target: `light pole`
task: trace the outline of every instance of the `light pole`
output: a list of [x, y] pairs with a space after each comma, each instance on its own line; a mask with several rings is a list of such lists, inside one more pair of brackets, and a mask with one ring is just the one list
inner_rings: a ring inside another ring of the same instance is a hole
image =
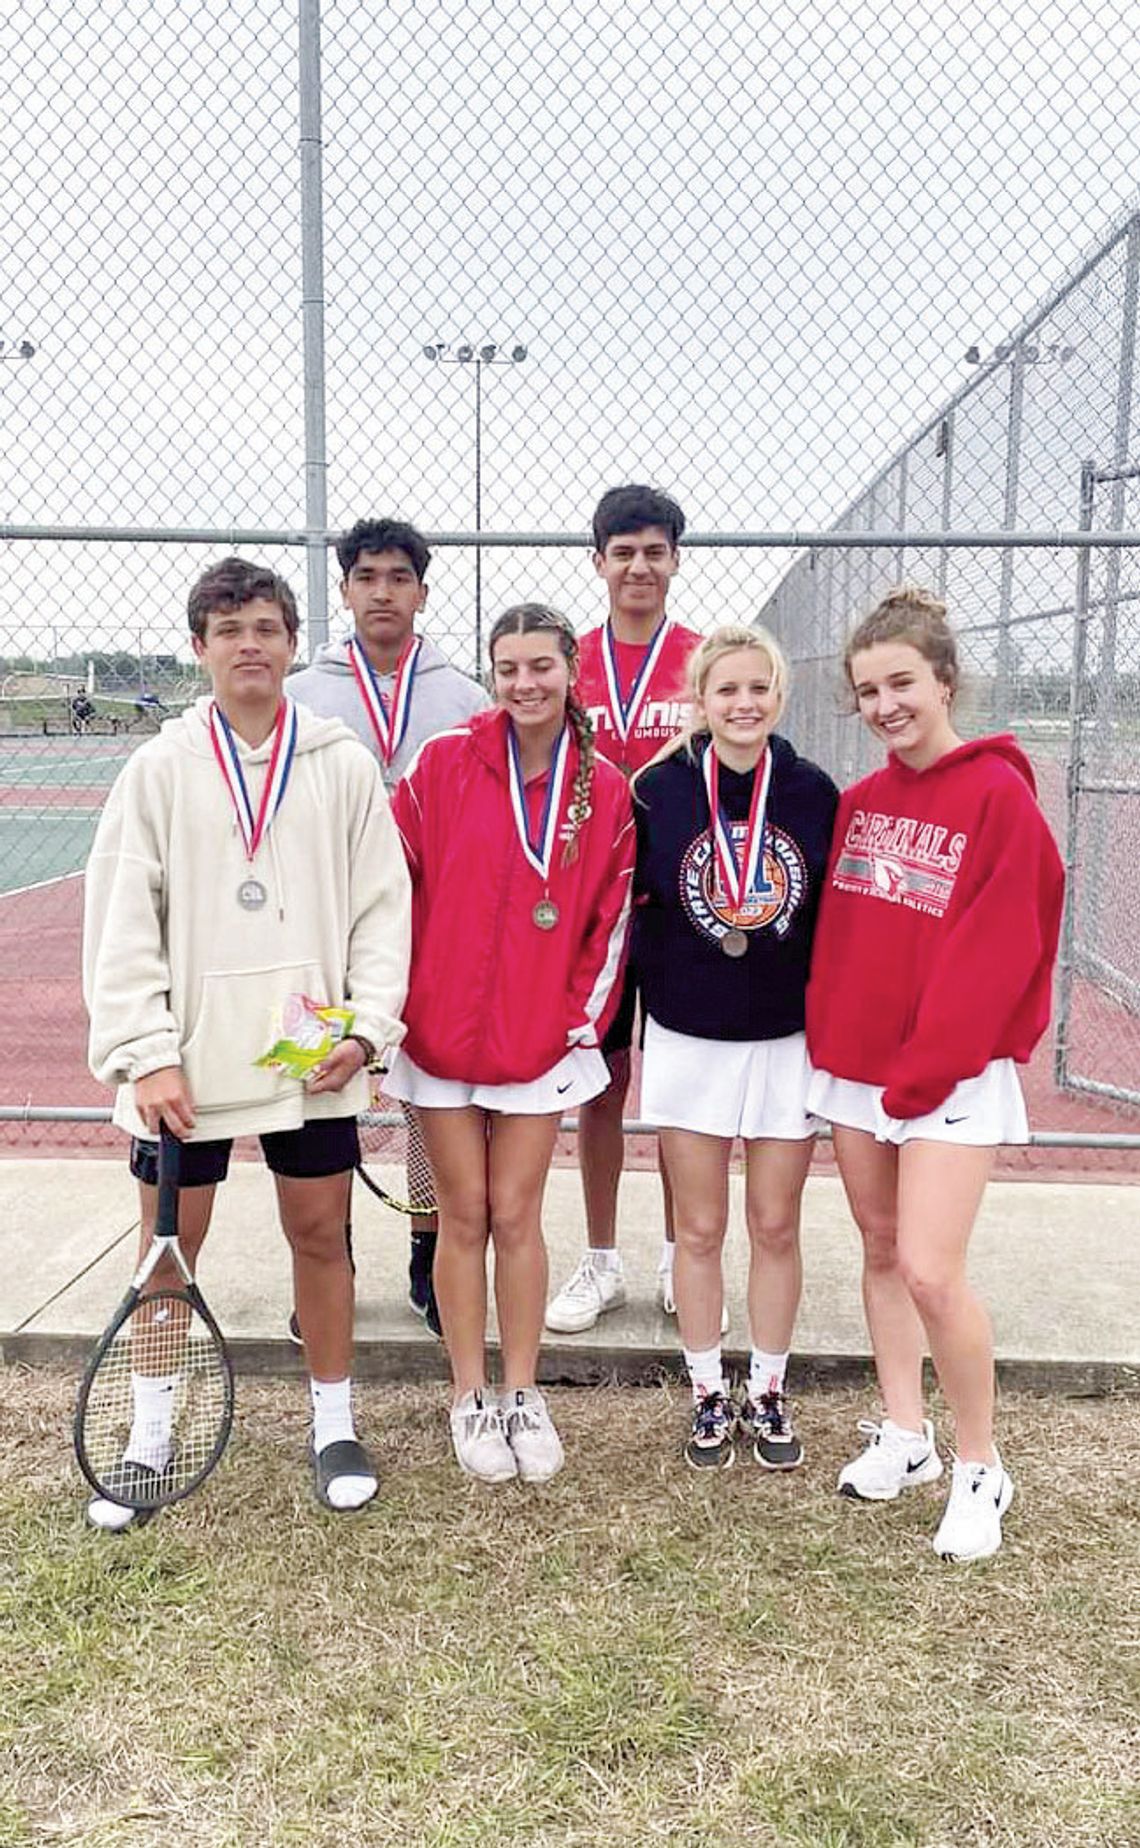
[[527, 347], [517, 343], [508, 350], [491, 343], [478, 346], [468, 342], [451, 349], [447, 342], [437, 342], [423, 346], [423, 356], [433, 363], [473, 367], [475, 380], [475, 467], [474, 500], [476, 541], [475, 553], [475, 674], [479, 675], [481, 668], [482, 622], [481, 549], [479, 536], [482, 529], [482, 369], [496, 365], [518, 365], [527, 359]]

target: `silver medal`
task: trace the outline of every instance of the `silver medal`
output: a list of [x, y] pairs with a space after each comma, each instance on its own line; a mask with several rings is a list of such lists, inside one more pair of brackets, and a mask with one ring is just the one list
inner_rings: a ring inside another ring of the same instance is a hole
[[265, 904], [268, 896], [266, 888], [256, 879], [251, 877], [244, 880], [237, 890], [237, 900], [240, 907], [248, 911], [260, 910]]

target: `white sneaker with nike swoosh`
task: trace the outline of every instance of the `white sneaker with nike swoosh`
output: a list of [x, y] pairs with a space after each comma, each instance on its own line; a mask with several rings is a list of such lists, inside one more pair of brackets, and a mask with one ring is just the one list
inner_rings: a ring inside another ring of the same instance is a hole
[[841, 1470], [837, 1485], [839, 1493], [847, 1498], [879, 1501], [894, 1500], [903, 1489], [934, 1481], [943, 1474], [943, 1464], [936, 1447], [932, 1422], [924, 1421], [921, 1432], [905, 1431], [888, 1418], [880, 1424], [860, 1419], [857, 1428], [871, 1437], [864, 1451]]
[[1002, 1543], [1002, 1518], [1013, 1500], [1014, 1484], [999, 1459], [992, 1466], [954, 1460], [950, 1493], [944, 1515], [932, 1542], [935, 1552], [945, 1559], [962, 1562], [987, 1558], [997, 1552]]

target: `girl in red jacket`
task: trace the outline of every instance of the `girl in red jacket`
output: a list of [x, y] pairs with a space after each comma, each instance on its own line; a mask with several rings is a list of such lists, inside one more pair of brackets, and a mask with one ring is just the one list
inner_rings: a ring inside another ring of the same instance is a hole
[[[539, 1210], [560, 1116], [605, 1089], [609, 1076], [598, 1045], [617, 997], [625, 950], [635, 844], [628, 790], [622, 774], [594, 754], [590, 722], [573, 694], [578, 645], [569, 622], [545, 606], [526, 604], [506, 611], [492, 627], [489, 652], [497, 707], [426, 743], [394, 793], [393, 804], [413, 882], [413, 952], [404, 1044], [389, 1074], [387, 1090], [416, 1108], [436, 1182], [440, 1224], [433, 1279], [453, 1376], [452, 1436], [460, 1467], [485, 1481], [547, 1481], [563, 1464], [562, 1446], [535, 1379], [548, 1276]], [[493, 1246], [504, 1389], [500, 1398], [488, 1391], [485, 1354], [486, 1292], [485, 1252], [489, 1237]]]
[[892, 591], [849, 639], [844, 663], [859, 713], [889, 753], [886, 765], [842, 796], [814, 950], [807, 1011], [811, 1108], [832, 1122], [837, 1161], [864, 1244], [863, 1294], [886, 1417], [880, 1425], [861, 1423], [871, 1442], [839, 1475], [841, 1495], [882, 1501], [943, 1474], [921, 1395], [922, 1356], [927, 1344], [955, 1421], [958, 1448], [949, 1499], [933, 1545], [947, 1559], [978, 1559], [996, 1552], [1014, 1488], [993, 1444], [993, 1352], [989, 1318], [966, 1280], [967, 1246], [998, 1144], [1028, 1139], [1024, 1106], [1014, 1064], [1026, 1061], [1046, 1027], [1064, 884], [1058, 852], [1037, 804], [1030, 765], [1009, 735], [963, 743], [952, 722], [960, 671], [943, 604], [926, 591], [904, 585]]

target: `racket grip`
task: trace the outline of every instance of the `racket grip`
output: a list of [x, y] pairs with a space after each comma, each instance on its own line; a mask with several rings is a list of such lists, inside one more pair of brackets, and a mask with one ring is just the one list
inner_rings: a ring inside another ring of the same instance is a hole
[[160, 1127], [158, 1196], [155, 1235], [159, 1239], [171, 1239], [177, 1237], [177, 1227], [181, 1150], [180, 1143], [163, 1120]]

